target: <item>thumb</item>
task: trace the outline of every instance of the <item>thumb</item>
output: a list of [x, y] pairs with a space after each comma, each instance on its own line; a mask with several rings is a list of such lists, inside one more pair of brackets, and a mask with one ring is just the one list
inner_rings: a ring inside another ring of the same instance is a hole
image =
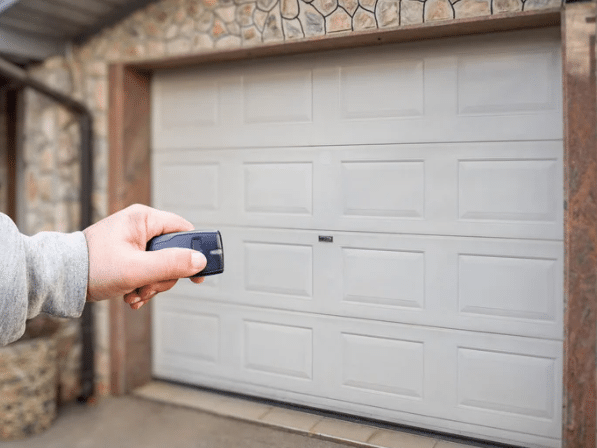
[[163, 281], [181, 278], [190, 277], [198, 273], [205, 268], [207, 262], [205, 257], [201, 252], [189, 249], [171, 248], [154, 251], [142, 252], [135, 266], [135, 281], [140, 286]]

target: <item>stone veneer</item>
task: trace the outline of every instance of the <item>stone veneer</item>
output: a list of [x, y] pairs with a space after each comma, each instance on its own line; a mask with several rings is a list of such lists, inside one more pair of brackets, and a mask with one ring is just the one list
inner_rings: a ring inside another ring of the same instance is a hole
[[56, 372], [57, 374], [55, 340], [51, 338], [37, 338], [39, 339], [24, 340], [8, 346], [0, 348], [0, 440], [8, 440], [21, 438], [41, 432], [50, 426], [56, 415]]
[[[155, 59], [214, 51], [288, 42], [294, 40], [320, 39], [339, 34], [357, 33], [362, 30], [388, 29], [425, 23], [560, 7], [560, 0], [271, 0], [161, 0], [139, 10], [111, 28], [106, 29], [81, 46], [73, 48], [66, 57], [53, 57], [31, 71], [35, 76], [86, 103], [94, 117], [95, 147], [94, 191], [93, 196], [94, 220], [107, 215], [107, 174], [108, 152], [107, 143], [108, 127], [107, 123], [108, 65], [113, 62]], [[78, 217], [77, 131], [72, 115], [34, 93], [28, 93], [26, 100], [26, 138], [24, 152], [25, 162], [25, 200], [19, 209], [24, 210], [26, 231], [30, 233], [50, 229], [68, 231], [76, 229]], [[109, 393], [110, 384], [108, 304], [99, 302], [95, 305], [97, 390], [100, 394]]]
[[[79, 165], [79, 138], [78, 125], [74, 116], [65, 109], [46, 97], [26, 88], [24, 92], [26, 107], [26, 113], [24, 117], [22, 141], [20, 153], [21, 170], [18, 175], [21, 204], [17, 211], [17, 220], [20, 232], [31, 235], [41, 231], [73, 232], [78, 229], [80, 218], [79, 191], [80, 178]], [[80, 393], [80, 377], [81, 341], [79, 321], [70, 319], [55, 319], [59, 329], [54, 337], [57, 351], [58, 374], [57, 379], [58, 401], [73, 401]], [[57, 90], [70, 94], [73, 90], [70, 67], [58, 57], [32, 70], [32, 75]]]

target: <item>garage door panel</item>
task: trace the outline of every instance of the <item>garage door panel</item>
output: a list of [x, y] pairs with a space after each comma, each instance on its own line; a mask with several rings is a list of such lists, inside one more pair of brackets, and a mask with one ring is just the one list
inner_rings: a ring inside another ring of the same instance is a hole
[[233, 177], [230, 173], [234, 168], [222, 162], [214, 152], [209, 157], [197, 157], [193, 151], [182, 151], [174, 153], [154, 154], [152, 168], [152, 189], [153, 205], [161, 209], [176, 213], [191, 221], [218, 221], [226, 214], [230, 215], [235, 207], [235, 198], [229, 195], [234, 190], [238, 189], [229, 184], [229, 179]]
[[419, 117], [424, 115], [424, 59], [415, 59], [410, 61], [402, 61], [390, 63], [375, 63], [368, 65], [340, 66], [339, 74], [340, 115], [342, 119], [370, 119], [406, 117]]
[[244, 163], [244, 180], [245, 203], [244, 212], [249, 213], [277, 213], [311, 215], [313, 210], [313, 163], [299, 162], [274, 163], [263, 162], [259, 163]]
[[432, 239], [424, 237], [340, 233], [335, 235], [336, 247], [330, 247], [332, 261], [338, 276], [331, 290], [335, 292], [331, 301], [326, 299], [326, 312], [371, 319], [453, 328], [561, 339], [563, 322], [560, 304], [563, 300], [562, 290], [563, 252], [559, 243], [439, 237]]
[[[256, 147], [361, 144], [562, 139], [561, 79], [559, 37], [552, 30], [536, 31], [535, 36], [499, 35], [479, 37], [476, 45], [470, 45], [470, 39], [446, 39], [442, 42], [395, 45], [339, 52], [328, 57], [296, 56], [256, 64], [249, 62], [234, 64], [220, 70], [217, 86], [207, 75], [195, 80], [196, 69], [174, 70], [157, 73], [154, 91], [157, 109], [153, 116], [155, 142], [159, 150], [190, 147], [244, 147], [249, 142]], [[221, 132], [226, 126], [235, 132]]]
[[421, 309], [425, 308], [425, 252], [378, 250], [355, 248], [342, 248], [343, 301], [384, 306], [394, 306]]
[[[458, 115], [485, 115], [530, 113], [547, 110], [556, 110], [558, 106], [557, 102], [559, 85], [557, 81], [558, 53], [554, 48], [539, 48], [532, 51], [505, 52], [501, 49], [484, 49], [481, 54], [462, 54], [458, 56], [457, 69]], [[522, 73], [533, 73], [532, 81], [519, 74]]]
[[[186, 312], [173, 310], [171, 311], [162, 313], [161, 317], [163, 328], [163, 348], [165, 353], [174, 354], [179, 354], [207, 362], [217, 363], [220, 355], [219, 342], [219, 317], [200, 313], [190, 315]], [[194, 343], [190, 345], [181, 345], [180, 340], [181, 336], [191, 339]]]
[[[548, 29], [541, 37], [518, 39], [513, 32], [510, 40], [503, 35], [479, 37], [473, 46], [469, 40], [453, 40], [451, 48], [443, 47], [444, 42], [435, 42], [433, 49], [424, 46], [401, 46], [400, 56], [402, 67], [396, 67], [398, 76], [389, 75], [383, 80], [381, 74], [369, 75], [386, 95], [375, 111], [375, 95], [362, 109], [378, 119], [370, 120], [365, 112], [360, 116], [345, 112], [347, 102], [342, 89], [327, 89], [326, 104], [341, 104], [340, 113], [329, 112], [335, 119], [331, 124], [339, 137], [336, 141], [344, 144], [401, 142], [478, 141], [562, 139], [561, 78], [559, 36]], [[376, 67], [385, 49], [380, 49], [380, 54], [368, 49], [355, 56], [361, 65]], [[385, 101], [392, 102], [392, 93], [397, 92], [395, 78], [409, 89], [395, 104], [394, 120], [391, 113], [383, 114], [392, 108], [384, 105]], [[343, 75], [353, 67], [346, 59], [339, 64], [337, 76], [342, 87]], [[368, 89], [361, 89], [361, 96], [365, 96]], [[526, 86], [531, 78], [533, 86]]]
[[165, 82], [159, 84], [159, 102], [156, 111], [159, 118], [157, 122], [164, 131], [176, 132], [182, 128], [201, 127], [212, 128], [218, 126], [221, 122], [220, 91], [220, 82], [207, 74], [200, 75], [187, 71], [185, 72], [165, 72], [161, 74]]
[[212, 375], [218, 375], [229, 369], [226, 360], [228, 347], [224, 338], [226, 325], [221, 316], [214, 312], [200, 309], [189, 310], [183, 302], [161, 297], [153, 306], [156, 313], [154, 321], [153, 346], [154, 346], [153, 369], [156, 374], [170, 370], [178, 373], [185, 372], [202, 371]]
[[470, 422], [495, 427], [504, 427], [509, 426], [512, 430], [549, 436], [557, 439], [561, 437], [561, 405], [562, 387], [560, 379], [562, 374], [562, 347], [560, 342], [552, 345], [536, 343], [534, 348], [529, 350], [521, 340], [511, 340], [505, 337], [503, 341], [497, 339], [489, 343], [474, 344], [472, 340], [460, 341], [457, 346], [457, 367], [458, 375], [456, 415]]
[[[556, 380], [562, 368], [561, 341], [542, 341], [525, 338], [377, 322], [356, 319], [328, 318], [278, 310], [262, 311], [256, 309], [219, 304], [211, 304], [206, 307], [210, 315], [234, 317], [234, 326], [227, 326], [230, 347], [223, 349], [236, 354], [235, 369], [227, 369], [224, 377], [268, 386], [275, 389], [284, 389], [369, 405], [393, 408], [399, 403], [403, 411], [449, 419], [458, 419], [484, 426], [559, 437], [561, 383]], [[334, 380], [323, 387], [315, 382], [325, 371]], [[211, 340], [198, 340], [199, 350], [209, 350]], [[181, 338], [189, 338], [194, 331], [192, 327], [184, 327], [190, 334], [179, 334]], [[178, 321], [163, 321], [179, 328]]]
[[[560, 434], [561, 383], [562, 357], [562, 342], [468, 331], [458, 331], [414, 325], [393, 324], [354, 318], [327, 317], [280, 310], [263, 310], [245, 306], [210, 303], [199, 304], [186, 299], [186, 309], [201, 309], [203, 313], [227, 321], [221, 326], [222, 340], [222, 354], [228, 357], [226, 369], [219, 370], [200, 365], [191, 358], [170, 358], [159, 343], [156, 352], [156, 375], [168, 378], [180, 378], [193, 369], [200, 369], [205, 384], [215, 387], [230, 387], [228, 381], [241, 381], [246, 384], [268, 386], [259, 393], [268, 398], [279, 398], [280, 390], [307, 394], [312, 405], [320, 399], [334, 399], [351, 404], [366, 413], [367, 406], [374, 406], [385, 416], [383, 409], [399, 409], [407, 414], [462, 421], [478, 425], [477, 431], [482, 434], [494, 428], [558, 438]], [[177, 299], [171, 293], [164, 293], [154, 305], [167, 314]], [[213, 341], [196, 339], [195, 344], [203, 345], [198, 351], [208, 350]], [[188, 339], [195, 330], [191, 327], [179, 331], [179, 338]], [[175, 319], [160, 323], [182, 328]]]
[[330, 186], [335, 197], [328, 212], [336, 229], [361, 231], [374, 228], [381, 232], [444, 235], [460, 235], [517, 238], [540, 238], [561, 240], [563, 236], [563, 183], [561, 165], [561, 142], [495, 143], [381, 146], [340, 148], [335, 152], [331, 151]]
[[266, 312], [252, 308], [242, 308], [238, 314], [240, 329], [237, 340], [240, 345], [239, 375], [243, 380], [253, 384], [269, 385], [273, 388], [291, 390], [311, 394], [317, 394], [322, 392], [321, 387], [315, 380], [315, 364], [322, 362], [318, 357], [317, 344], [320, 338], [318, 334], [320, 323], [311, 316], [302, 313], [293, 315], [288, 312], [270, 310]]
[[561, 167], [561, 141], [536, 142], [465, 143], [455, 144], [360, 146], [329, 148], [308, 148], [178, 151], [156, 155], [154, 193], [158, 207], [182, 214], [193, 221], [211, 225], [231, 225], [306, 229], [313, 228], [337, 230], [444, 235], [458, 235], [519, 238], [563, 239], [563, 173]]
[[421, 160], [398, 161], [392, 160], [380, 161], [345, 161], [341, 163], [344, 204], [343, 214], [349, 216], [355, 215], [372, 217], [379, 216], [402, 218], [424, 218], [425, 210], [425, 162]]
[[245, 290], [250, 291], [296, 296], [309, 299], [313, 297], [313, 250], [311, 245], [284, 244], [265, 242], [250, 242], [244, 241], [245, 265]]
[[259, 123], [279, 123], [312, 122], [313, 107], [312, 103], [313, 95], [313, 75], [311, 69], [284, 71], [279, 68], [274, 71], [262, 70], [242, 77], [244, 113], [244, 124]]
[[[484, 350], [476, 350], [458, 347], [458, 406], [501, 412], [523, 416], [536, 417], [549, 420], [553, 419], [555, 411], [553, 404], [555, 363], [556, 359], [517, 354], [496, 352]], [[512, 387], [513, 383], [519, 385], [518, 390]]]
[[[202, 303], [213, 302], [245, 304], [257, 307], [315, 312], [320, 312], [323, 308], [323, 297], [328, 294], [329, 288], [325, 279], [315, 273], [321, 270], [321, 264], [324, 258], [312, 234], [267, 230], [241, 231], [235, 228], [220, 227], [225, 250], [225, 272], [220, 275], [207, 278], [200, 288], [190, 282], [182, 280], [170, 291], [177, 297], [183, 298], [187, 297]], [[195, 225], [200, 228], [205, 226]]]
[[244, 335], [243, 368], [250, 370], [312, 380], [313, 376], [313, 355], [312, 351], [313, 341], [313, 330], [309, 328], [274, 324], [266, 322], [244, 321]]
[[558, 285], [557, 269], [561, 267], [557, 259], [517, 258], [512, 257], [460, 254], [458, 279], [459, 287], [459, 309], [461, 313], [468, 313], [480, 315], [495, 315], [507, 318], [515, 318], [556, 322], [556, 310], [558, 301], [555, 297]]
[[[220, 205], [219, 183], [220, 185], [221, 168], [219, 163], [204, 163], [182, 164], [173, 163], [162, 166], [159, 174], [163, 183], [169, 187], [163, 191], [162, 199], [164, 206], [168, 208], [183, 207], [192, 207], [204, 211], [210, 211], [217, 210]], [[189, 195], [190, 192], [196, 192], [196, 194]]]
[[[347, 320], [341, 323], [331, 323], [336, 349], [342, 356], [335, 384], [331, 389], [331, 397], [348, 397], [355, 402], [388, 407], [400, 400], [400, 408], [406, 411], [451, 419], [455, 418], [485, 426], [539, 434], [548, 434], [555, 438], [560, 436], [559, 402], [556, 396], [561, 393], [561, 386], [556, 379], [561, 368], [561, 341], [536, 343], [525, 338], [506, 336], [495, 336], [490, 339], [476, 332], [450, 331], [403, 326], [361, 321]], [[362, 364], [354, 363], [354, 354], [363, 350]], [[380, 387], [368, 387], [370, 381]]]
[[558, 177], [557, 168], [557, 159], [537, 159], [531, 160], [520, 159], [516, 160], [458, 160], [459, 192], [459, 218], [465, 220], [511, 221], [528, 222], [556, 222], [561, 202], [557, 201], [561, 187], [556, 181]]
[[424, 379], [424, 343], [420, 341], [415, 341], [374, 337], [369, 335], [342, 333], [342, 386], [368, 391], [374, 391], [392, 395], [417, 399], [423, 399]]
[[546, 348], [543, 355], [538, 354], [536, 348], [531, 352], [523, 350], [519, 341], [504, 339], [500, 345], [495, 343], [490, 347], [471, 349], [468, 341], [459, 343], [457, 350], [457, 369], [458, 373], [457, 396], [457, 405], [454, 411], [454, 415], [469, 422], [492, 427], [505, 428], [521, 432], [550, 436], [554, 438], [561, 438], [561, 384], [555, 379], [561, 377], [561, 343]]
[[[230, 228], [221, 227], [226, 251], [226, 273], [208, 280], [217, 283], [200, 287], [182, 280], [172, 291], [178, 295], [192, 297], [198, 300], [244, 304], [259, 307], [311, 312], [323, 315], [355, 317], [384, 321], [555, 339], [563, 339], [563, 318], [561, 308], [563, 300], [563, 250], [560, 242], [505, 240], [479, 238], [439, 237], [352, 233]], [[333, 243], [318, 242], [322, 233], [333, 238]]]

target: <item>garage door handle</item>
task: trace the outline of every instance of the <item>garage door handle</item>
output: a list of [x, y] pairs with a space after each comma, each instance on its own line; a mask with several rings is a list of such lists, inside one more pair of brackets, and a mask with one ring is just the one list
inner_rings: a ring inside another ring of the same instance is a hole
[[319, 242], [333, 243], [333, 236], [324, 236], [320, 235], [319, 238]]

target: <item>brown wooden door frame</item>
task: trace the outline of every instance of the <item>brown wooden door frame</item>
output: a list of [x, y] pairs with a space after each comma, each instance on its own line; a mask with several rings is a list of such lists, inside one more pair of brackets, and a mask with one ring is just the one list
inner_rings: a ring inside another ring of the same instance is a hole
[[[113, 213], [135, 203], [150, 205], [151, 197], [150, 138], [150, 72], [121, 64], [110, 66], [109, 75], [109, 168], [108, 203], [109, 213]], [[134, 312], [121, 301], [111, 301], [109, 305], [110, 333], [111, 388], [113, 394], [120, 395], [146, 383], [151, 379], [151, 306], [144, 307]]]
[[[136, 202], [150, 204], [150, 74], [152, 70], [167, 67], [180, 67], [224, 61], [406, 41], [547, 26], [561, 26], [562, 33], [564, 117], [565, 281], [563, 424], [563, 446], [568, 447], [595, 447], [596, 418], [595, 409], [595, 375], [597, 259], [597, 184], [595, 69], [595, 3], [567, 4], [564, 9], [492, 16], [484, 18], [459, 20], [440, 24], [398, 28], [394, 30], [366, 32], [341, 37], [216, 52], [145, 62], [111, 65], [109, 71], [110, 106], [109, 115], [110, 154], [109, 209], [111, 213]], [[133, 312], [120, 301], [110, 303], [112, 393], [119, 395], [151, 380], [151, 306]]]

